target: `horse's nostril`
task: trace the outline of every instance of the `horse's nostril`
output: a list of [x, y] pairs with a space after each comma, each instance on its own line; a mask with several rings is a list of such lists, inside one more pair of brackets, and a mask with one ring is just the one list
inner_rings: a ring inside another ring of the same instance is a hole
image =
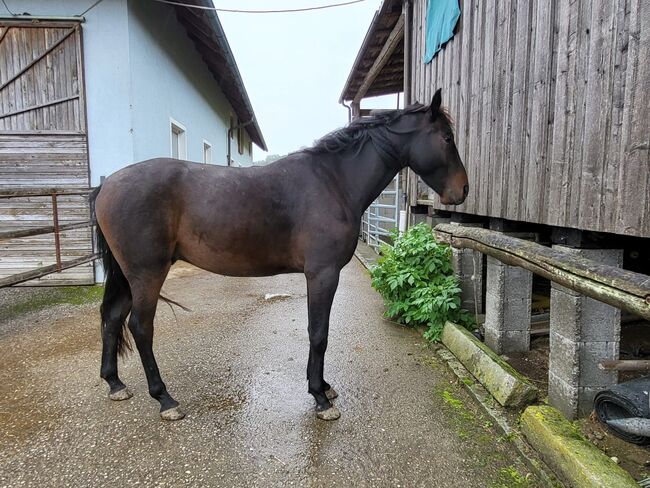
[[464, 184], [463, 191], [464, 196], [465, 198], [468, 194], [469, 190], [469, 186], [467, 183], [465, 186]]

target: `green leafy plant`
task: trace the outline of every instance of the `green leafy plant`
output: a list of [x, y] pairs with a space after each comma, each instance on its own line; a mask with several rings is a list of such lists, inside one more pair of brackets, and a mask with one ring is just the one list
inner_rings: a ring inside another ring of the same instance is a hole
[[384, 244], [380, 249], [381, 256], [376, 265], [371, 269], [372, 285], [383, 297], [386, 307], [386, 315], [401, 323], [416, 326], [426, 326], [425, 338], [432, 341], [439, 340], [444, 324], [447, 320], [460, 324], [470, 329], [474, 327], [473, 320], [468, 312], [460, 308], [460, 289], [451, 265], [451, 251], [449, 247], [436, 241], [430, 227], [425, 224], [417, 224], [401, 235], [395, 231], [392, 235], [393, 245]]

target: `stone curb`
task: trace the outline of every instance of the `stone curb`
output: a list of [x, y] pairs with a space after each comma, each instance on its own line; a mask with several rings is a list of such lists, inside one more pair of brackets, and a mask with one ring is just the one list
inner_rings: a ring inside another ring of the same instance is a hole
[[622, 488], [634, 488], [639, 486], [630, 475], [592, 444], [582, 437], [577, 427], [563, 417], [561, 413], [556, 409], [547, 405], [529, 406], [520, 417], [521, 429], [527, 440], [541, 455], [545, 461], [568, 486], [579, 488], [609, 488], [613, 487]]
[[537, 388], [525, 377], [519, 373], [491, 350], [477, 339], [466, 329], [451, 322], [447, 322], [443, 329], [441, 341], [458, 359], [465, 367], [492, 395], [502, 406], [511, 407], [520, 407], [532, 402], [536, 399], [538, 392]]
[[544, 462], [540, 460], [538, 454], [523, 438], [520, 432], [513, 427], [514, 421], [510, 419], [505, 409], [496, 403], [491, 395], [456, 358], [450, 351], [440, 344], [435, 351], [437, 356], [444, 362], [465, 386], [469, 392], [481, 406], [498, 431], [507, 437], [529, 469], [536, 474], [546, 487], [555, 488], [563, 486], [556, 477], [552, 471]]

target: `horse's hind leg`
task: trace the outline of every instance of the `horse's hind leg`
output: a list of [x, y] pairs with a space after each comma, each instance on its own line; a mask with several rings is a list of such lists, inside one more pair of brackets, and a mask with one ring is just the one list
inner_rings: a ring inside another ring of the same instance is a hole
[[178, 420], [183, 418], [185, 414], [181, 410], [177, 401], [173, 399], [168, 392], [160, 374], [154, 355], [152, 347], [154, 330], [153, 323], [160, 290], [169, 268], [168, 267], [154, 278], [141, 275], [137, 281], [138, 285], [131, 287], [133, 304], [128, 324], [130, 331], [134, 338], [147, 378], [150, 395], [160, 403], [160, 415], [165, 420]]
[[100, 375], [108, 384], [110, 389], [109, 398], [116, 401], [125, 400], [131, 398], [132, 394], [118, 377], [118, 352], [122, 352], [129, 346], [123, 330], [125, 321], [131, 309], [131, 295], [128, 287], [119, 289], [116, 293], [109, 293], [108, 281], [107, 288], [101, 308], [102, 322], [102, 340], [103, 344]]

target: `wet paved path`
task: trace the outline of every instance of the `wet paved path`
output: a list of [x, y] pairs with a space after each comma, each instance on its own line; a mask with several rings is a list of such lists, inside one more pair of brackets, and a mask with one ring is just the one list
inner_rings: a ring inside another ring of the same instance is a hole
[[[250, 279], [218, 277], [185, 265], [173, 269], [163, 293], [193, 309], [173, 315], [165, 304], [160, 303], [154, 344], [163, 378], [188, 415], [183, 421], [168, 424], [159, 419], [156, 402], [149, 397], [140, 361], [134, 353], [120, 364], [121, 377], [136, 396], [126, 402], [109, 402], [105, 385], [99, 379], [100, 344], [97, 305], [59, 306], [0, 324], [0, 486], [396, 486], [466, 487], [537, 486], [534, 480], [521, 484], [519, 477], [527, 473], [507, 441], [495, 432], [449, 371], [433, 355], [418, 333], [382, 319], [382, 300], [371, 288], [366, 270], [354, 259], [344, 270], [332, 313], [329, 349], [326, 358], [326, 378], [338, 391], [342, 419], [329, 423], [315, 419], [313, 399], [307, 394], [305, 374], [308, 345], [306, 329], [306, 288], [302, 274]], [[289, 293], [289, 299], [264, 300], [265, 293]]]

